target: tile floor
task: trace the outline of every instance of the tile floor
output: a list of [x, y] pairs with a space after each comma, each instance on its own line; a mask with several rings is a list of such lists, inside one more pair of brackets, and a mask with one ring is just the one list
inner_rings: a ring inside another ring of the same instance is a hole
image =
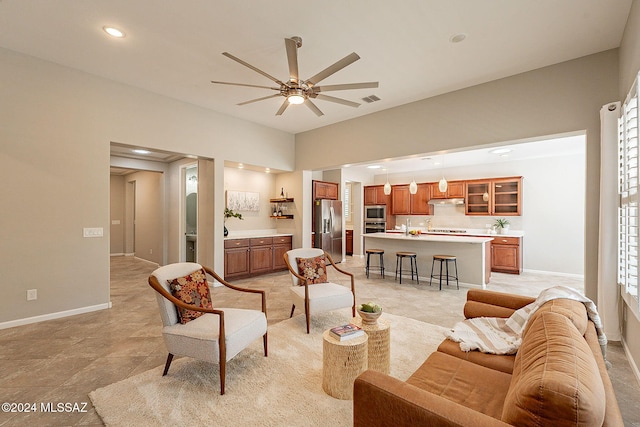
[[[5, 402], [36, 403], [38, 413], [0, 413], [0, 426], [44, 425], [51, 426], [84, 425], [103, 425], [93, 409], [87, 394], [93, 390], [164, 364], [166, 353], [161, 336], [160, 321], [154, 294], [145, 281], [155, 265], [130, 257], [114, 257], [111, 261], [111, 309], [18, 327], [0, 330], [0, 401]], [[466, 291], [464, 287], [439, 290], [424, 280], [418, 285], [408, 280], [399, 285], [389, 273], [385, 280], [373, 272], [368, 280], [364, 275], [362, 258], [349, 258], [342, 266], [356, 275], [357, 301], [375, 300], [389, 312], [448, 327], [461, 320]], [[640, 427], [640, 414], [637, 410], [640, 400], [640, 386], [633, 374], [620, 343], [609, 344], [608, 357], [613, 366], [610, 373], [626, 425]], [[268, 322], [273, 324], [289, 317], [291, 307], [288, 292], [290, 281], [288, 274], [283, 272], [235, 282], [242, 285], [267, 290]], [[563, 277], [527, 273], [519, 276], [494, 273], [489, 289], [534, 296], [543, 288], [558, 284], [582, 289], [582, 281]], [[86, 412], [41, 412], [40, 404], [87, 403]], [[235, 299], [235, 294], [224, 288], [216, 287], [213, 292], [215, 306], [245, 306]], [[347, 284], [332, 273], [330, 268], [330, 279]]]

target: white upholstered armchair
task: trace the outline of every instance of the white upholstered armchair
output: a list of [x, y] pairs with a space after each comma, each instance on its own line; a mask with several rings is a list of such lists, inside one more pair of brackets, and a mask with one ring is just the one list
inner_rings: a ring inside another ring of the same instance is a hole
[[[284, 255], [284, 259], [291, 275], [293, 286], [289, 289], [293, 303], [290, 317], [292, 317], [296, 306], [304, 308], [306, 319], [307, 334], [310, 330], [310, 317], [312, 313], [350, 307], [355, 318], [355, 286], [353, 274], [340, 269], [334, 262], [330, 256], [321, 249], [311, 248], [301, 248], [288, 251]], [[322, 255], [338, 272], [350, 277], [350, 287], [346, 287], [339, 284], [328, 282], [309, 284], [303, 273], [299, 273], [298, 259], [311, 259]]]
[[[226, 363], [255, 340], [263, 337], [264, 356], [267, 356], [267, 329], [265, 292], [260, 290], [241, 288], [230, 284], [208, 268], [204, 267], [205, 272], [227, 287], [237, 291], [260, 294], [261, 298], [261, 310], [229, 308], [205, 308], [184, 302], [173, 295], [170, 283], [175, 279], [190, 275], [203, 268], [199, 263], [177, 263], [161, 267], [155, 270], [148, 279], [150, 286], [155, 290], [163, 324], [162, 334], [169, 353], [167, 359], [163, 375], [167, 374], [174, 355], [190, 357], [220, 365], [220, 385], [221, 395], [225, 392]], [[184, 324], [181, 321], [178, 309], [185, 309], [204, 314]]]

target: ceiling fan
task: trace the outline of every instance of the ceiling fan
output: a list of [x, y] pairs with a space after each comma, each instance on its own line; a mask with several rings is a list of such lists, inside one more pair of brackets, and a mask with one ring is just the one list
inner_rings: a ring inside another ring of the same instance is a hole
[[359, 103], [323, 94], [324, 92], [355, 89], [378, 88], [378, 82], [370, 82], [316, 86], [318, 83], [361, 58], [355, 52], [350, 54], [306, 80], [299, 79], [297, 51], [302, 45], [302, 39], [296, 36], [289, 38], [285, 38], [285, 44], [289, 69], [289, 80], [284, 82], [255, 67], [227, 52], [223, 52], [223, 55], [245, 66], [275, 82], [279, 87], [264, 86], [249, 84], [215, 81], [211, 83], [260, 88], [273, 90], [279, 92], [271, 95], [243, 102], [236, 105], [244, 105], [281, 96], [286, 98], [276, 114], [281, 116], [289, 104], [304, 104], [318, 116], [322, 116], [324, 114], [310, 99], [318, 99], [358, 108]]

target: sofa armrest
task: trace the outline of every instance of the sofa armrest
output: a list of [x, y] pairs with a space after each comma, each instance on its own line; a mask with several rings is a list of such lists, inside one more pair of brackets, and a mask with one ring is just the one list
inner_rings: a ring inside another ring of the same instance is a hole
[[395, 378], [373, 370], [367, 370], [356, 378], [354, 385], [354, 404], [353, 409], [354, 427], [413, 426], [419, 425], [432, 426], [471, 426], [475, 427], [492, 426], [508, 426], [504, 422], [486, 415], [404, 382]]
[[535, 298], [499, 292], [484, 290], [478, 290], [472, 289], [467, 292], [467, 301], [464, 308], [464, 314], [466, 318], [483, 317], [501, 317], [505, 318], [510, 316], [515, 311], [535, 301]]

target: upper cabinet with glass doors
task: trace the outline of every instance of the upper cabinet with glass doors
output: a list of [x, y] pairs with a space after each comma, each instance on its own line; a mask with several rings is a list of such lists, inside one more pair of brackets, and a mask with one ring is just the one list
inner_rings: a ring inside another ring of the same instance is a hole
[[474, 215], [517, 216], [521, 215], [522, 193], [522, 177], [509, 177], [507, 178], [501, 178], [477, 180], [471, 180], [467, 181], [466, 190], [465, 213], [468, 215]]

